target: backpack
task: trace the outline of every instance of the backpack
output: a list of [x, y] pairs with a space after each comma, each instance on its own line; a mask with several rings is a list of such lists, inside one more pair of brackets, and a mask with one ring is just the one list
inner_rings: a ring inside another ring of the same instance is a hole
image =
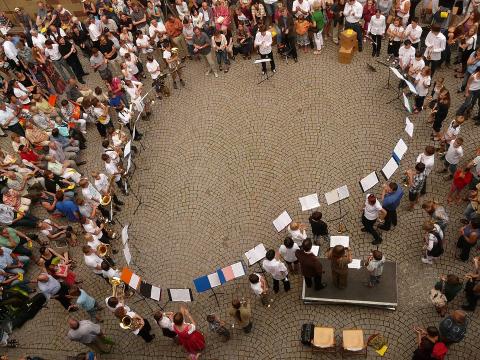
[[439, 234], [435, 231], [432, 231], [428, 234], [432, 234], [437, 238], [437, 242], [434, 245], [432, 249], [427, 254], [433, 257], [438, 257], [443, 254], [444, 251], [443, 246], [442, 240]]
[[446, 355], [448, 351], [448, 349], [444, 343], [442, 342], [436, 342], [434, 346], [431, 355], [432, 359], [443, 360], [444, 360]]

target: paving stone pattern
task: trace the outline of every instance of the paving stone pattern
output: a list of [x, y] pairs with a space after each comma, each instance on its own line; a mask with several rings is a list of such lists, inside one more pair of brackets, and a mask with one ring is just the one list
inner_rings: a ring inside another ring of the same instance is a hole
[[[300, 54], [299, 63], [287, 63], [276, 57], [278, 71], [273, 78], [258, 86], [260, 67], [242, 59], [234, 61], [229, 73], [206, 77], [203, 63], [190, 61], [185, 69], [186, 88], [174, 91], [171, 98], [155, 103], [151, 121], [140, 122], [140, 130], [145, 133], [143, 150], [135, 160], [137, 169], [131, 186], [143, 203], [134, 217], [137, 201], [133, 195], [127, 196], [125, 210], [117, 217], [120, 224], [129, 223], [134, 269], [148, 281], [162, 287], [193, 287], [192, 279], [240, 260], [244, 252], [261, 242], [276, 250], [286, 234], [275, 231], [271, 221], [286, 209], [295, 220], [308, 222], [309, 212], [302, 212], [297, 197], [319, 192], [325, 219], [338, 217], [338, 206], [326, 206], [323, 193], [347, 183], [352, 196], [342, 204], [348, 214], [345, 220], [355, 258], [366, 258], [372, 247], [370, 235], [360, 232], [360, 217], [364, 199], [357, 182], [372, 171], [383, 168], [400, 136], [408, 143], [409, 149], [394, 179], [400, 182], [404, 171], [413, 166], [416, 156], [431, 142], [425, 114], [409, 117], [415, 124], [414, 138], [410, 140], [404, 131], [405, 115], [400, 99], [386, 105], [396, 94], [396, 81], [391, 81], [393, 88], [386, 90], [387, 68], [373, 61], [368, 46], [364, 53], [356, 54], [350, 66], [337, 63], [337, 48], [328, 41], [322, 56]], [[388, 339], [389, 347], [384, 359], [409, 359], [415, 347], [414, 325], [437, 325], [440, 320], [428, 298], [428, 292], [441, 274], [453, 273], [461, 276], [472, 267], [453, 258], [464, 204], [448, 206], [451, 222], [446, 234], [447, 250], [435, 266], [421, 264], [422, 233], [421, 226], [426, 217], [420, 208], [407, 212], [405, 197], [399, 211], [399, 226], [384, 235], [381, 248], [387, 259], [398, 262], [399, 308], [395, 311], [349, 306], [323, 305], [304, 305], [300, 299], [301, 284], [299, 275], [291, 275], [292, 289], [287, 295], [281, 290], [270, 309], [265, 309], [251, 294], [246, 277], [228, 283], [219, 290], [220, 308], [209, 295], [193, 293], [192, 313], [206, 335], [207, 347], [202, 357], [208, 359], [286, 359], [337, 358], [341, 355], [316, 355], [299, 342], [300, 328], [305, 321], [335, 327], [338, 336], [344, 328], [363, 328], [367, 336], [379, 332]], [[53, 300], [37, 317], [15, 333], [22, 346], [9, 354], [37, 354], [49, 359], [60, 359], [86, 349], [66, 339], [68, 314]], [[102, 359], [185, 359], [186, 353], [154, 328], [157, 338], [150, 344], [119, 328], [117, 319], [104, 311], [104, 329], [117, 343], [112, 354], [98, 357]], [[224, 319], [230, 300], [238, 295], [250, 298], [253, 304], [254, 327], [248, 336], [237, 330], [230, 342], [224, 343], [207, 331], [205, 316], [213, 311]], [[448, 359], [477, 358], [480, 347], [475, 340], [479, 330], [478, 313], [470, 317], [467, 337], [462, 343], [451, 347]], [[112, 290], [81, 264], [78, 270], [85, 289], [102, 301]], [[89, 146], [84, 155], [89, 171], [100, 167], [98, 134], [92, 126], [89, 132]], [[429, 178], [427, 197], [445, 202], [449, 186], [437, 173]], [[462, 165], [472, 158], [479, 130], [469, 121], [462, 128], [466, 152]], [[458, 83], [450, 71], [440, 70], [453, 97], [450, 120], [463, 98], [454, 92]], [[151, 313], [157, 307], [153, 301], [133, 303], [129, 306], [152, 321]], [[96, 75], [89, 75], [88, 82], [92, 87], [101, 82]], [[462, 305], [463, 293], [453, 302], [452, 309]], [[82, 259], [78, 247], [73, 251], [80, 264]], [[376, 73], [367, 70], [367, 61], [376, 67]], [[167, 310], [175, 311], [179, 305], [168, 303]], [[331, 232], [335, 232], [338, 223], [330, 223]], [[369, 348], [369, 359], [378, 356]], [[88, 318], [81, 310], [76, 316]], [[168, 295], [163, 291], [162, 306]], [[117, 259], [124, 264], [119, 252]], [[380, 192], [379, 185], [372, 190]], [[441, 166], [437, 157], [436, 168]]]

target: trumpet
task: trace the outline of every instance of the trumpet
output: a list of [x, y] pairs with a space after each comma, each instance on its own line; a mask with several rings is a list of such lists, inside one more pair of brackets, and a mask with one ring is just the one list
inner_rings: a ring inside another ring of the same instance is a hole
[[122, 318], [120, 323], [120, 327], [125, 330], [130, 330], [134, 331], [140, 329], [143, 325], [143, 320], [140, 318], [136, 317], [132, 317], [128, 315], [127, 315]]
[[98, 256], [102, 258], [104, 258], [109, 252], [110, 246], [107, 244], [101, 244], [97, 246], [96, 251]]

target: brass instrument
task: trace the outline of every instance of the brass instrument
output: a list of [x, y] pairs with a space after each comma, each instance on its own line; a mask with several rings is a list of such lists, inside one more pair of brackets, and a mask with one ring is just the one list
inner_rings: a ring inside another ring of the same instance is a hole
[[103, 243], [99, 245], [98, 245], [96, 249], [97, 255], [102, 258], [103, 258], [108, 255], [110, 248], [111, 247], [107, 244], [103, 244]]
[[103, 196], [102, 197], [100, 203], [101, 205], [105, 206], [109, 205], [112, 199], [111, 195], [107, 194]]
[[119, 303], [123, 303], [123, 301], [125, 297], [125, 284], [120, 278], [116, 277], [112, 277], [109, 281], [112, 286], [112, 297], [114, 297], [118, 299]]
[[173, 54], [177, 54], [179, 50], [179, 49], [175, 47], [171, 49], [171, 53]]
[[127, 315], [122, 318], [120, 323], [120, 327], [125, 330], [130, 330], [134, 331], [139, 329], [143, 326], [142, 322], [143, 323], [142, 319], [141, 319], [137, 317], [132, 317], [128, 315]]

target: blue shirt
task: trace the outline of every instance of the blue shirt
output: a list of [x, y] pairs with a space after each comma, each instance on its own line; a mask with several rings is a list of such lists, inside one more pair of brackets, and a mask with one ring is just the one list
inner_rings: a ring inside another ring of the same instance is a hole
[[394, 192], [386, 194], [384, 198], [383, 203], [382, 205], [384, 209], [392, 211], [396, 209], [399, 205], [404, 193], [401, 186], [398, 186], [397, 190]]
[[86, 311], [92, 310], [95, 306], [95, 299], [86, 293], [84, 290], [80, 289], [80, 295], [77, 299], [76, 301], [77, 305], [78, 305]]
[[[478, 61], [471, 65], [468, 65], [466, 70], [469, 74], [473, 74], [476, 70], [480, 68], [480, 61]], [[470, 60], [476, 56], [476, 51], [474, 51], [469, 57]]]
[[63, 214], [68, 220], [73, 221], [78, 221], [77, 215], [74, 213], [79, 213], [79, 209], [77, 205], [73, 201], [69, 200], [61, 200], [63, 201], [58, 201], [56, 204], [56, 210], [57, 210]]

